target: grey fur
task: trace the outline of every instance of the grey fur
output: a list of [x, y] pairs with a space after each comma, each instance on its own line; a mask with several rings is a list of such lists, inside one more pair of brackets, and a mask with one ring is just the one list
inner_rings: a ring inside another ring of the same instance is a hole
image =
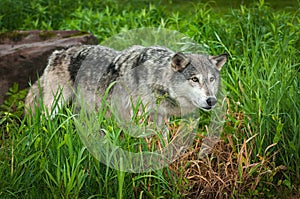
[[78, 47], [71, 47], [64, 50], [56, 51], [50, 56], [48, 64], [40, 80], [42, 95], [39, 94], [38, 83], [33, 84], [26, 98], [26, 108], [34, 110], [34, 103], [41, 95], [44, 104], [50, 113], [53, 107], [54, 95], [61, 91], [61, 95], [58, 100], [60, 107], [64, 104], [72, 101], [77, 94], [84, 99], [85, 103], [91, 107], [90, 111], [99, 108], [102, 102], [102, 98], [106, 90], [111, 83], [116, 82], [109, 94], [108, 99], [116, 109], [123, 119], [130, 119], [132, 115], [131, 105], [140, 99], [146, 106], [148, 110], [159, 110], [158, 115], [161, 119], [174, 115], [185, 115], [199, 108], [205, 110], [211, 110], [214, 106], [216, 102], [216, 94], [218, 90], [220, 81], [219, 72], [227, 59], [227, 55], [212, 56], [200, 54], [194, 54], [176, 53], [164, 47], [154, 46], [149, 47], [135, 46], [123, 51], [118, 51], [102, 46], [82, 46]]

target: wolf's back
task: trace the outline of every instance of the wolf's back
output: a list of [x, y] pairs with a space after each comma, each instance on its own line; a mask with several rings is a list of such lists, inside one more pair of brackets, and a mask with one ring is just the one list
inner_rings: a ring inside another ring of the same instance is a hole
[[[93, 90], [95, 87], [97, 82], [106, 72], [111, 62], [118, 55], [118, 51], [105, 47], [96, 45], [92, 46], [88, 45], [84, 45], [80, 46], [74, 46], [61, 50], [57, 50], [52, 53], [48, 60], [48, 63], [40, 79], [33, 84], [30, 89], [25, 100], [25, 113], [30, 109], [34, 112], [36, 107], [40, 104], [38, 99], [42, 99], [43, 103], [50, 112], [54, 101], [57, 94], [61, 91], [63, 99], [66, 102], [70, 101], [73, 97], [74, 91], [79, 84], [83, 87], [87, 87], [87, 90]], [[61, 100], [61, 106], [63, 103]]]
[[[134, 46], [131, 47], [122, 51], [117, 51], [107, 47], [96, 45], [84, 45], [80, 46], [76, 46], [61, 50], [55, 51], [52, 54], [49, 58], [48, 63], [43, 74], [39, 80], [33, 84], [28, 93], [25, 103], [26, 110], [30, 109], [35, 113], [34, 106], [41, 104], [36, 102], [42, 101], [49, 112], [52, 110], [54, 101], [59, 100], [56, 103], [60, 106], [71, 101], [74, 97], [74, 93], [79, 94], [78, 89], [80, 89], [80, 94], [88, 104], [98, 105], [101, 104], [101, 97], [97, 98], [99, 96], [103, 95], [106, 90], [111, 83], [117, 80], [129, 71], [147, 62], [151, 69], [167, 61], [173, 52], [163, 47], [155, 46], [150, 47]], [[56, 98], [57, 94], [61, 95], [61, 100]]]

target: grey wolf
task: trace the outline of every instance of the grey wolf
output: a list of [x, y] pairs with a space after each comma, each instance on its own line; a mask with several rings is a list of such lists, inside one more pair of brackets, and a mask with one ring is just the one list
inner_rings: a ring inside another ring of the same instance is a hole
[[[205, 111], [209, 111], [216, 105], [217, 101], [216, 95], [218, 91], [220, 82], [220, 71], [227, 59], [227, 54], [215, 55], [195, 54], [179, 52], [174, 52], [168, 48], [157, 46], [144, 47], [140, 46], [134, 46], [123, 51], [119, 51], [106, 47], [97, 45], [95, 46], [83, 45], [53, 52], [49, 59], [48, 64], [44, 72], [39, 81], [33, 84], [26, 98], [25, 107], [35, 112], [35, 103], [41, 96], [44, 105], [49, 112], [53, 111], [55, 100], [58, 104], [55, 109], [73, 101], [75, 97], [79, 95], [90, 109], [89, 111], [97, 110], [101, 106], [105, 92], [110, 85], [112, 86], [105, 100], [113, 102], [114, 106], [124, 120], [132, 118], [132, 104], [140, 100], [142, 101], [148, 111], [157, 110], [157, 116], [160, 122], [171, 116], [180, 116], [188, 114], [197, 109], [201, 109]], [[113, 86], [112, 82], [117, 82]]]

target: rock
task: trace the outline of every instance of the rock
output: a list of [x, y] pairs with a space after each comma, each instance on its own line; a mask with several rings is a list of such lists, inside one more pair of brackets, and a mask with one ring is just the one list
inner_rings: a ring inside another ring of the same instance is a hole
[[19, 84], [19, 88], [23, 89], [28, 87], [30, 82], [36, 81], [38, 76], [41, 76], [43, 71], [47, 64], [48, 58], [54, 50], [61, 49], [70, 46], [85, 44], [95, 45], [98, 44], [96, 37], [87, 32], [77, 31], [43, 31], [36, 30], [32, 31], [17, 31], [0, 34], [0, 105], [2, 104], [8, 90], [15, 82]]

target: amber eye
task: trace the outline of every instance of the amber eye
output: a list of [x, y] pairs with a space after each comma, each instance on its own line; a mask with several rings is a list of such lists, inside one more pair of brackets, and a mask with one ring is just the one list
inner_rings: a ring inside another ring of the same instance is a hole
[[199, 82], [199, 79], [197, 77], [193, 77], [190, 79], [194, 82]]
[[215, 77], [211, 77], [210, 80], [210, 82], [213, 82], [215, 79]]

